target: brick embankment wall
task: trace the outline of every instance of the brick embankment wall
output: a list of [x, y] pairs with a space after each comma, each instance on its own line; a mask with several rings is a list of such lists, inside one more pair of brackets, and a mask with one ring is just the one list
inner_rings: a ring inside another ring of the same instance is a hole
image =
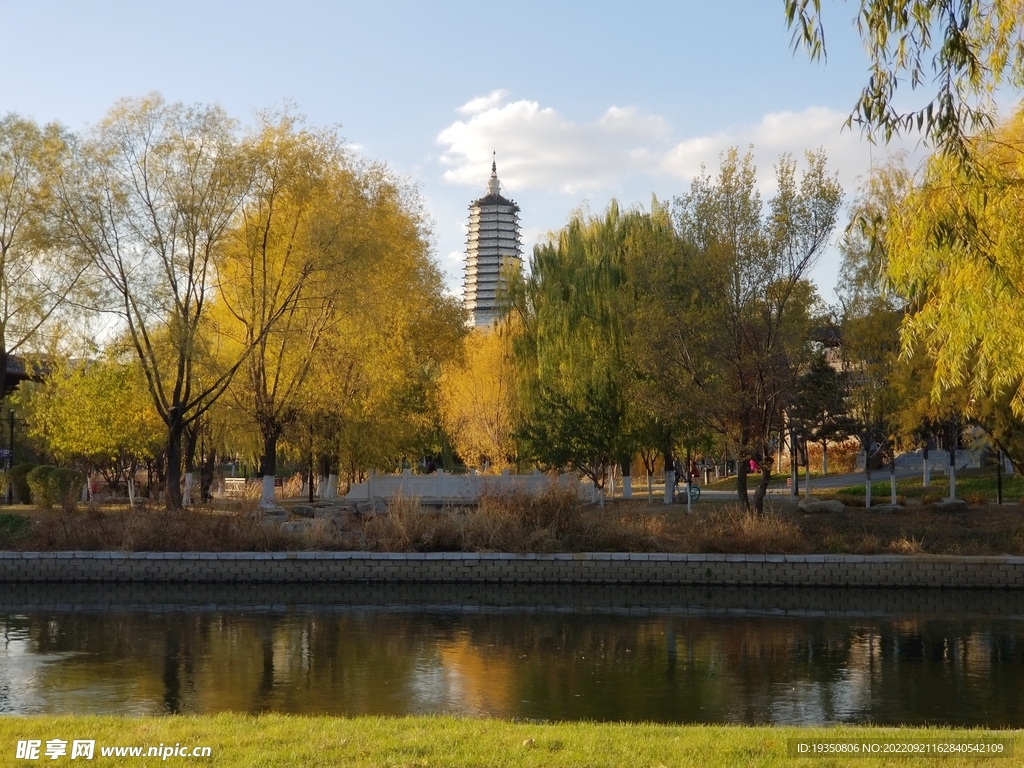
[[964, 621], [977, 619], [1024, 620], [1024, 590], [1001, 590], [868, 588], [663, 585], [428, 583], [166, 583], [38, 583], [0, 585], [0, 613], [95, 612], [192, 613], [196, 612], [325, 613], [373, 610], [485, 614], [554, 612], [584, 615], [649, 616], [720, 616], [828, 618], [918, 616]]
[[1024, 557], [1002, 556], [993, 557], [814, 555], [751, 555], [612, 553], [545, 554], [312, 552], [246, 553], [0, 552], [0, 582], [327, 583], [356, 582], [401, 583], [590, 584], [655, 585], [739, 585], [828, 587], [909, 587], [1001, 589], [1024, 589]]

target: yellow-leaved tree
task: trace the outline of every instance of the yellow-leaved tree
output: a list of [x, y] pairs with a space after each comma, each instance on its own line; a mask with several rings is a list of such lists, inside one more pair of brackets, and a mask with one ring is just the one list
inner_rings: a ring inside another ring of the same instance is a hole
[[122, 480], [127, 484], [130, 501], [134, 503], [134, 476], [141, 462], [150, 461], [162, 451], [165, 428], [153, 405], [141, 367], [111, 355], [92, 361], [52, 361], [49, 375], [41, 384], [25, 388], [18, 395], [28, 420], [29, 436], [43, 440], [57, 461], [99, 471], [112, 486]]
[[940, 154], [930, 160], [922, 183], [899, 205], [893, 207], [889, 234], [888, 275], [896, 290], [906, 296], [912, 309], [903, 324], [903, 339], [907, 347], [919, 342], [936, 361], [935, 397], [943, 390], [967, 384], [975, 397], [1011, 391], [1013, 412], [1024, 416], [1024, 255], [1024, 111], [995, 131], [979, 136], [973, 143], [974, 167], [981, 175]]
[[251, 349], [229, 390], [231, 401], [259, 433], [263, 483], [262, 506], [273, 506], [278, 443], [296, 417], [315, 358], [326, 333], [337, 327], [351, 283], [360, 281], [372, 258], [366, 244], [377, 236], [367, 225], [369, 202], [363, 180], [332, 131], [310, 131], [289, 114], [263, 114], [256, 132], [243, 143], [243, 151], [252, 168], [254, 185], [236, 223], [227, 234], [218, 267], [218, 291], [206, 336], [216, 344], [213, 356], [229, 365], [244, 349]]
[[510, 335], [496, 328], [476, 328], [463, 339], [462, 356], [445, 366], [440, 380], [438, 402], [443, 427], [452, 440], [453, 447], [465, 462], [498, 471], [515, 464], [517, 456], [515, 433], [518, 413], [515, 380], [515, 367], [511, 355]]

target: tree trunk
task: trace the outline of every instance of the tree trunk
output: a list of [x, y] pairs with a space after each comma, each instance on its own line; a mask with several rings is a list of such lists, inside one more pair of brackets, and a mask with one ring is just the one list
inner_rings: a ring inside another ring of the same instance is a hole
[[264, 430], [264, 453], [261, 459], [262, 491], [259, 507], [264, 508], [271, 508], [276, 506], [275, 489], [274, 483], [276, 475], [276, 451], [278, 436], [276, 429]]
[[743, 411], [740, 424], [740, 435], [739, 455], [737, 459], [737, 489], [739, 500], [745, 510], [749, 510], [751, 505], [749, 495], [747, 479], [750, 468], [749, 462], [753, 456], [750, 446], [750, 418], [749, 413]]
[[631, 457], [625, 456], [620, 461], [622, 470], [623, 484], [623, 498], [628, 499], [632, 498], [631, 475]]
[[213, 482], [216, 464], [216, 449], [211, 449], [205, 457], [203, 457], [201, 476], [201, 501], [206, 502], [212, 500], [211, 488]]
[[184, 458], [185, 474], [184, 491], [182, 501], [182, 506], [190, 506], [194, 504], [193, 494], [195, 474], [195, 452], [200, 425], [199, 420], [192, 422], [190, 426], [185, 428], [185, 445]]
[[168, 427], [168, 437], [166, 447], [166, 464], [165, 499], [166, 509], [170, 511], [179, 511], [182, 507], [181, 479], [182, 467], [182, 440], [184, 428], [180, 420], [174, 419]]
[[755, 491], [754, 504], [754, 508], [757, 515], [762, 515], [764, 511], [764, 502], [771, 476], [771, 464], [766, 462], [766, 464], [761, 466], [761, 478]]
[[664, 474], [665, 478], [664, 483], [664, 504], [674, 504], [674, 496], [675, 474], [673, 466], [672, 455], [671, 450], [664, 451]]

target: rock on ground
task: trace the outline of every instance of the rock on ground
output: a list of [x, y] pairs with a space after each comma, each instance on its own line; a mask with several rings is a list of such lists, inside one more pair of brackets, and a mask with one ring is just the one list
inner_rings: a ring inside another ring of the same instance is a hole
[[846, 511], [846, 507], [841, 501], [835, 500], [811, 500], [803, 499], [798, 504], [798, 508], [808, 513], [841, 513]]

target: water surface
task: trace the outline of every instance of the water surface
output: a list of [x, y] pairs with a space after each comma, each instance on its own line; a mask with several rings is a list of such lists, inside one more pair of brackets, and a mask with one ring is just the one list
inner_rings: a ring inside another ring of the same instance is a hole
[[434, 713], [553, 720], [811, 724], [850, 723], [985, 725], [1024, 728], [1024, 596], [1014, 593], [644, 588], [486, 587], [112, 587], [24, 586], [0, 599], [0, 713], [210, 713], [222, 711], [400, 715]]

